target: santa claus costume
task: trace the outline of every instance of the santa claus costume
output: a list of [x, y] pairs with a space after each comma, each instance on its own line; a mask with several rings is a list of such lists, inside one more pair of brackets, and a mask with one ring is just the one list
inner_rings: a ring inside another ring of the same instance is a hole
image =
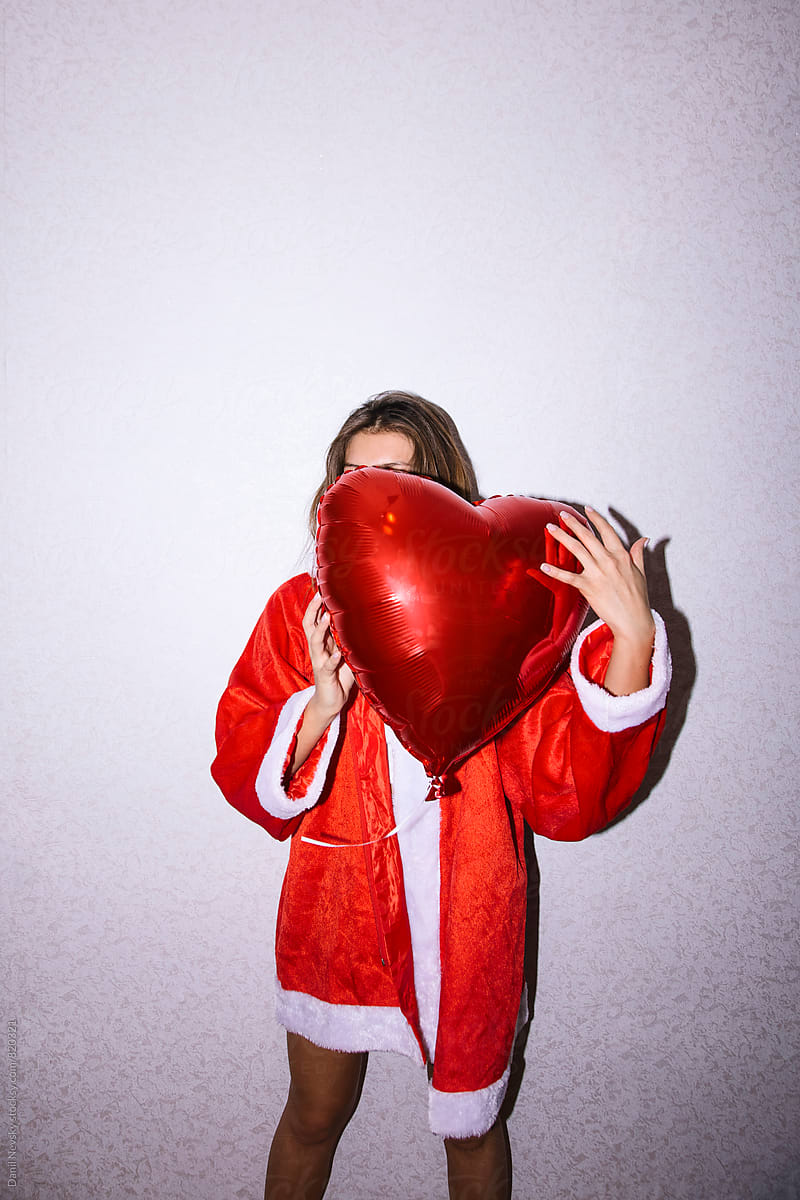
[[439, 800], [426, 800], [431, 785], [421, 764], [409, 754], [357, 689], [300, 769], [287, 779], [299, 725], [315, 684], [302, 618], [316, 588], [309, 574], [298, 575], [280, 587], [268, 602], [219, 704], [214, 778], [231, 804], [278, 839], [292, 838], [277, 918], [277, 1017], [286, 1028], [323, 1047], [346, 1051], [394, 1050], [430, 1063], [429, 1122], [433, 1132], [450, 1139], [482, 1134], [494, 1124], [506, 1089], [516, 1028], [525, 1015], [523, 956], [527, 878], [523, 849], [524, 821], [537, 833], [559, 840], [579, 840], [606, 826], [630, 802], [642, 779], [662, 728], [671, 668], [664, 626], [657, 614], [649, 686], [631, 695], [612, 696], [602, 686], [614, 638], [601, 621], [584, 631], [573, 648], [570, 666], [514, 723], [455, 768], [453, 784]]

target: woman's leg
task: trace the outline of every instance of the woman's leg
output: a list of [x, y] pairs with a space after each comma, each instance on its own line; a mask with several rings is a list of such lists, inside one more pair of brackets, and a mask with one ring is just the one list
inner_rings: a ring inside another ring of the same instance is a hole
[[367, 1061], [367, 1053], [346, 1053], [318, 1047], [300, 1035], [287, 1032], [287, 1044], [291, 1079], [288, 1099], [274, 1136], [268, 1161], [264, 1200], [320, 1200], [326, 1188], [337, 1143], [357, 1105]]
[[444, 1138], [448, 1169], [448, 1179], [450, 1200], [509, 1200], [511, 1193], [511, 1169], [510, 1152], [504, 1123], [499, 1119], [485, 1135], [463, 1139]]

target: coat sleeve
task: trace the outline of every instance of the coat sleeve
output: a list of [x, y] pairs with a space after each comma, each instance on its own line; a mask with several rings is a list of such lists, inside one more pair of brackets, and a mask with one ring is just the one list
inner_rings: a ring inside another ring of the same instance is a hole
[[656, 613], [656, 634], [649, 687], [630, 696], [614, 697], [602, 688], [614, 638], [601, 621], [584, 632], [573, 650], [570, 669], [559, 676], [549, 690], [498, 739], [498, 756], [504, 789], [511, 803], [519, 806], [533, 831], [556, 840], [580, 840], [608, 825], [628, 805], [641, 784], [664, 724], [666, 698], [671, 676], [671, 665], [663, 621]]
[[[303, 692], [313, 686], [313, 674], [301, 622], [303, 613], [314, 589], [309, 578], [300, 576], [280, 588], [270, 599], [232, 673], [218, 707], [216, 726], [217, 754], [210, 773], [231, 805], [281, 841], [294, 833], [319, 789], [312, 787], [324, 757], [327, 763], [338, 729], [331, 726], [301, 769], [288, 780], [285, 773], [295, 744], [296, 729], [305, 706]], [[272, 794], [281, 793], [271, 804], [265, 797], [265, 774], [273, 775]], [[271, 771], [261, 771], [270, 755], [274, 758], [276, 747], [279, 753]]]

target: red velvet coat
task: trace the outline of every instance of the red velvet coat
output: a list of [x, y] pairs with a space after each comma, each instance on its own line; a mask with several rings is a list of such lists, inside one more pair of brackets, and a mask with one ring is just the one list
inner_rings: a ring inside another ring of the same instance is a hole
[[[498, 1081], [507, 1068], [523, 984], [523, 946], [526, 894], [523, 821], [539, 834], [559, 840], [579, 840], [607, 825], [628, 803], [641, 782], [663, 723], [663, 710], [636, 726], [612, 733], [600, 731], [584, 712], [569, 671], [561, 674], [544, 695], [494, 741], [476, 751], [456, 772], [460, 789], [440, 800], [440, 936], [441, 994], [432, 1086], [443, 1092], [474, 1092]], [[422, 1047], [415, 994], [410, 935], [397, 837], [390, 837], [363, 848], [332, 851], [303, 842], [296, 832], [325, 841], [359, 843], [379, 838], [395, 825], [383, 723], [359, 693], [346, 710], [320, 800], [313, 808], [285, 821], [266, 813], [255, 792], [255, 780], [287, 698], [314, 682], [301, 618], [315, 588], [310, 577], [302, 574], [287, 582], [272, 596], [233, 672], [218, 709], [218, 753], [211, 772], [231, 805], [279, 839], [293, 838], [278, 914], [276, 941], [278, 979], [282, 988], [334, 1004], [400, 1007]], [[601, 685], [613, 640], [603, 625], [586, 639], [579, 654], [582, 675]], [[287, 787], [288, 797], [303, 797], [319, 760], [319, 746]]]

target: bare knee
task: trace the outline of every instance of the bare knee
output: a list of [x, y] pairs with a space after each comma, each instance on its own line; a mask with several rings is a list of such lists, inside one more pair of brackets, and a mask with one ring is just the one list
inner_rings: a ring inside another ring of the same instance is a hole
[[366, 1054], [355, 1054], [324, 1049], [297, 1035], [289, 1034], [287, 1038], [289, 1053], [291, 1081], [283, 1122], [299, 1142], [308, 1146], [318, 1145], [338, 1139], [351, 1117], [357, 1104], [367, 1059]]
[[291, 1089], [283, 1117], [291, 1133], [299, 1143], [309, 1146], [319, 1145], [338, 1139], [348, 1122], [354, 1110], [354, 1104], [341, 1105], [320, 1100], [311, 1100], [307, 1097], [299, 1098]]

